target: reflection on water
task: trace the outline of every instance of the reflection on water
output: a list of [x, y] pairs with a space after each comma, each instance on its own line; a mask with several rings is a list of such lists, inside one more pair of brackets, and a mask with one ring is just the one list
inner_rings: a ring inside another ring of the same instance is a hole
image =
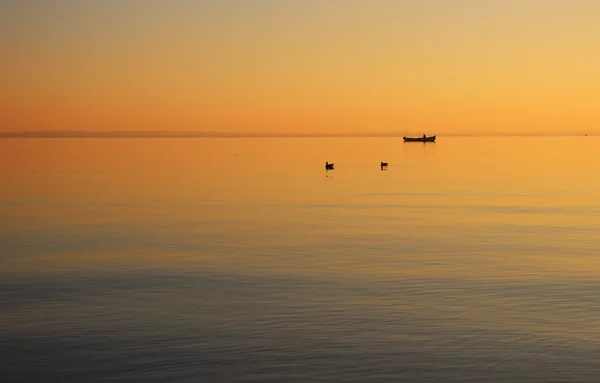
[[[597, 357], [600, 346], [599, 310], [600, 182], [596, 176], [599, 160], [597, 138], [439, 138], [435, 144], [403, 143], [399, 138], [193, 139], [0, 140], [0, 239], [2, 246], [0, 277], [0, 334], [3, 346], [0, 368], [15, 381], [93, 381], [113, 379], [128, 381], [408, 381], [496, 382], [599, 381]], [[324, 170], [325, 158], [335, 162], [335, 171]], [[384, 170], [378, 161], [383, 158], [390, 162]]]

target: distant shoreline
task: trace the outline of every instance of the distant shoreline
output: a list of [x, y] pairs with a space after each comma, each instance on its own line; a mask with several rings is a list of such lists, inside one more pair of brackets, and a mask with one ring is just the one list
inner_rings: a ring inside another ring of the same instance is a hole
[[[0, 138], [331, 138], [374, 137], [387, 137], [394, 138], [406, 136], [419, 136], [423, 133], [404, 134], [398, 133], [325, 133], [321, 134], [307, 133], [247, 133], [225, 132], [172, 132], [150, 131], [109, 131], [105, 132], [91, 131], [25, 131], [21, 132], [9, 131], [0, 132]], [[571, 134], [549, 133], [509, 134], [490, 133], [488, 134], [438, 134], [439, 136], [452, 137], [497, 137], [501, 136], [510, 137], [549, 137], [556, 136], [560, 137], [589, 136], [594, 136], [597, 134]]]
[[177, 132], [143, 131], [114, 131], [104, 132], [82, 131], [29, 131], [25, 132], [0, 132], [0, 138], [286, 138], [319, 137], [402, 137], [402, 134], [384, 133], [326, 133], [322, 134], [304, 133], [247, 133], [225, 132], [220, 133], [216, 132]]

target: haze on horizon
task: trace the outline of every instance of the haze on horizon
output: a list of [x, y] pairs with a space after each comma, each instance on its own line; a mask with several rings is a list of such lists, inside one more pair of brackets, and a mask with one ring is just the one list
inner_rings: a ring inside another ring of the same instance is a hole
[[0, 131], [196, 131], [285, 134], [360, 133], [515, 134], [600, 134], [600, 109], [597, 104], [600, 86], [600, 2], [589, 0], [555, 0], [359, 1], [229, 0], [168, 2], [157, 0], [106, 1], [48, 0], [0, 2], [0, 42], [3, 50], [0, 110]]

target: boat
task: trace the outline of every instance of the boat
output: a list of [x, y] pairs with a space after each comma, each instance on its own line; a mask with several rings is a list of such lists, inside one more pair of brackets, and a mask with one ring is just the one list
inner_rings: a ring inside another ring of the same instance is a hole
[[430, 136], [428, 137], [424, 135], [423, 137], [403, 137], [404, 142], [435, 142], [436, 136], [437, 135]]
[[330, 163], [326, 162], [325, 167], [326, 170], [333, 170], [334, 168], [334, 163]]

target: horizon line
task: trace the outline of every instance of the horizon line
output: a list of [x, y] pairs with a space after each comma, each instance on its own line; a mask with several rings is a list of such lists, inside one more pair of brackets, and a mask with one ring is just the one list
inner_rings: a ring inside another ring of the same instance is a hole
[[[88, 131], [80, 130], [74, 131], [70, 130], [40, 131], [0, 131], [0, 138], [308, 138], [365, 137], [403, 137], [407, 134], [388, 132], [359, 132], [337, 133], [333, 132], [325, 133], [302, 133], [298, 132], [286, 133], [262, 132], [225, 132], [203, 131]], [[442, 136], [453, 137], [522, 137], [583, 136], [596, 136], [596, 133], [588, 134], [538, 132], [526, 133], [503, 133], [491, 132], [489, 133], [452, 133], [442, 134]]]

